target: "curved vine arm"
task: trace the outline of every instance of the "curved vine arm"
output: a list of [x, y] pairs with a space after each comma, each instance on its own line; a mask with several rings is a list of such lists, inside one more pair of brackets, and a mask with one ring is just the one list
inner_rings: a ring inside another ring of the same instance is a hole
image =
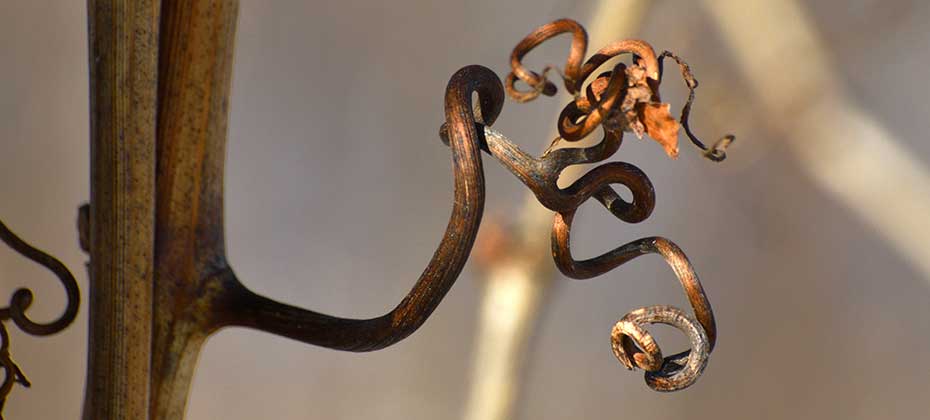
[[[452, 213], [445, 233], [435, 253], [413, 288], [403, 300], [389, 313], [373, 319], [346, 319], [323, 314], [287, 305], [253, 293], [239, 284], [238, 291], [230, 303], [233, 310], [229, 324], [249, 327], [281, 335], [311, 344], [347, 351], [372, 351], [387, 347], [409, 336], [423, 324], [455, 282], [467, 259], [476, 236], [483, 211], [485, 189], [480, 149], [479, 134], [476, 130], [476, 123], [488, 125], [493, 123], [503, 107], [504, 92], [500, 81], [492, 71], [482, 66], [473, 65], [461, 69], [452, 76], [445, 94], [445, 111], [451, 142], [455, 188]], [[233, 272], [224, 273], [226, 283], [238, 284]], [[478, 92], [479, 106], [473, 111], [471, 95]]]
[[[480, 156], [481, 148], [493, 155], [531, 189], [543, 205], [560, 214], [571, 214], [587, 199], [594, 197], [618, 218], [633, 223], [647, 219], [654, 205], [654, 193], [648, 179], [632, 165], [615, 161], [599, 166], [568, 187], [559, 189], [557, 182], [562, 170], [572, 165], [598, 162], [608, 158], [619, 148], [623, 130], [647, 126], [634, 108], [639, 104], [658, 99], [659, 62], [650, 45], [640, 40], [624, 40], [607, 46], [583, 63], [588, 41], [584, 29], [574, 21], [563, 19], [541, 27], [522, 40], [511, 56], [512, 73], [506, 78], [506, 88], [489, 69], [478, 66], [465, 67], [452, 77], [446, 91], [446, 122], [440, 129], [441, 139], [452, 147], [455, 179], [455, 196], [453, 214], [439, 247], [415, 286], [394, 310], [380, 317], [364, 320], [335, 317], [284, 304], [251, 292], [241, 284], [229, 268], [216, 275], [224, 286], [228, 314], [221, 324], [251, 327], [329, 348], [353, 351], [369, 351], [384, 348], [408, 336], [426, 320], [450, 288], [463, 267], [476, 235], [484, 200], [484, 185]], [[563, 33], [572, 33], [573, 39], [563, 78], [566, 88], [577, 97], [561, 114], [559, 128], [565, 140], [578, 141], [600, 126], [604, 129], [604, 139], [595, 146], [553, 150], [538, 158], [530, 156], [490, 127], [502, 108], [504, 90], [520, 102], [531, 100], [541, 94], [554, 94], [555, 87], [546, 79], [549, 68], [541, 74], [526, 70], [520, 62], [528, 52], [546, 40]], [[621, 63], [596, 78], [581, 95], [585, 80], [612, 57], [625, 53], [634, 54], [636, 64], [629, 67]], [[635, 203], [627, 203], [611, 188], [612, 183], [631, 187]], [[513, 84], [518, 78], [531, 87], [532, 91], [518, 92]], [[472, 108], [471, 94], [477, 92], [481, 106]], [[646, 180], [633, 189], [631, 179], [641, 176]]]

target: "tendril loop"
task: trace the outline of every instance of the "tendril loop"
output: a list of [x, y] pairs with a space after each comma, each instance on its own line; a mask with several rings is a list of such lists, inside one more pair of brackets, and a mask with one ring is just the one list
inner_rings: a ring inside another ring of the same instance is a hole
[[65, 290], [67, 301], [65, 309], [58, 319], [45, 323], [35, 322], [25, 314], [35, 297], [30, 289], [21, 288], [15, 291], [7, 308], [0, 309], [0, 321], [10, 319], [23, 331], [32, 335], [43, 336], [54, 334], [62, 330], [72, 323], [77, 314], [80, 300], [80, 295], [76, 280], [69, 270], [57, 259], [25, 242], [14, 233], [4, 224], [0, 221], [0, 239], [16, 252], [51, 271], [59, 280]]
[[[659, 392], [671, 392], [686, 388], [695, 382], [706, 366], [710, 350], [709, 341], [705, 331], [697, 320], [677, 308], [670, 306], [657, 305], [637, 309], [627, 314], [616, 323], [611, 332], [611, 342], [613, 351], [618, 360], [631, 370], [637, 367], [646, 371], [645, 378], [647, 385]], [[659, 346], [649, 332], [641, 326], [646, 323], [660, 323], [670, 325], [686, 333], [690, 341], [691, 349], [668, 357], [663, 358]]]

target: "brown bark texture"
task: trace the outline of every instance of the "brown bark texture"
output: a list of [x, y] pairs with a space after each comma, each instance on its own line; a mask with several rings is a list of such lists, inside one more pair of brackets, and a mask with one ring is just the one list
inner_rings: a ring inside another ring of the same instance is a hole
[[159, 5], [157, 0], [90, 0], [88, 4], [90, 45], [91, 173], [90, 251], [89, 330], [88, 370], [83, 418], [88, 420], [101, 419], [146, 419], [148, 406], [152, 303], [152, 275], [154, 228], [155, 130]]

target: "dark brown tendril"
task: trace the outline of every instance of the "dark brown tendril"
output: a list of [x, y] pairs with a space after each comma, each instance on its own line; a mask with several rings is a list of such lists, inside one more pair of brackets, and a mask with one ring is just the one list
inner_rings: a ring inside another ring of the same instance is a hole
[[0, 387], [0, 420], [2, 420], [2, 410], [7, 397], [11, 391], [15, 382], [30, 388], [30, 383], [16, 363], [11, 359], [9, 334], [3, 321], [10, 320], [23, 331], [31, 335], [44, 336], [54, 334], [61, 331], [73, 322], [77, 314], [80, 298], [78, 287], [74, 277], [68, 269], [58, 260], [44, 252], [35, 248], [21, 239], [0, 221], [0, 239], [18, 253], [52, 271], [58, 278], [65, 290], [67, 302], [66, 307], [62, 315], [57, 319], [48, 323], [39, 323], [32, 320], [25, 313], [33, 301], [34, 296], [31, 290], [22, 288], [15, 291], [8, 307], [0, 309], [0, 366], [4, 371], [4, 379]]
[[23, 288], [16, 290], [13, 295], [9, 307], [0, 309], [0, 321], [10, 319], [23, 331], [32, 335], [43, 336], [54, 334], [62, 330], [72, 323], [77, 314], [80, 300], [80, 295], [76, 281], [73, 275], [60, 261], [44, 252], [33, 247], [21, 239], [0, 221], [0, 239], [11, 248], [28, 259], [45, 267], [57, 276], [65, 290], [67, 301], [66, 308], [60, 317], [53, 321], [46, 323], [35, 322], [28, 317], [25, 312], [31, 304], [34, 296], [31, 290]]
[[[482, 149], [496, 158], [534, 192], [540, 203], [556, 213], [552, 230], [552, 251], [555, 262], [562, 273], [571, 278], [584, 279], [601, 275], [637, 257], [652, 253], [661, 255], [672, 269], [682, 286], [695, 313], [693, 317], [672, 306], [652, 306], [634, 310], [619, 320], [612, 331], [612, 346], [618, 359], [628, 368], [638, 367], [646, 370], [646, 383], [657, 391], [675, 391], [692, 385], [703, 371], [716, 340], [716, 326], [712, 309], [696, 273], [682, 250], [672, 242], [660, 237], [643, 238], [626, 244], [594, 258], [578, 261], [571, 256], [570, 234], [573, 218], [581, 204], [593, 197], [616, 217], [629, 223], [636, 223], [647, 219], [655, 206], [655, 194], [649, 178], [635, 166], [622, 162], [609, 162], [596, 167], [566, 188], [560, 188], [557, 182], [564, 169], [572, 165], [596, 163], [609, 158], [619, 149], [623, 131], [632, 131], [640, 137], [646, 129], [642, 116], [642, 108], [658, 102], [662, 58], [671, 57], [679, 63], [691, 94], [682, 112], [681, 123], [689, 137], [711, 160], [719, 161], [725, 158], [725, 148], [733, 139], [729, 135], [709, 149], [693, 135], [687, 122], [697, 83], [687, 65], [677, 57], [667, 52], [657, 57], [649, 43], [638, 40], [622, 40], [604, 47], [581, 65], [587, 46], [587, 35], [577, 22], [564, 19], [539, 27], [517, 45], [511, 56], [512, 72], [506, 77], [505, 90], [518, 103], [534, 99], [542, 93], [552, 97], [556, 86], [545, 78], [551, 66], [541, 74], [526, 70], [520, 61], [528, 52], [548, 39], [563, 33], [573, 33], [573, 41], [565, 67], [564, 85], [575, 98], [562, 110], [557, 124], [561, 139], [576, 143], [601, 126], [604, 132], [602, 141], [590, 147], [560, 148], [550, 147], [541, 157], [534, 157], [524, 152], [503, 135], [482, 124], [477, 124]], [[669, 324], [687, 334], [691, 342], [691, 350], [664, 358], [658, 345], [643, 325], [651, 323]], [[584, 82], [600, 67], [612, 58], [623, 53], [633, 54], [633, 64], [618, 63], [609, 71], [600, 73], [584, 89]], [[613, 189], [612, 184], [622, 185], [632, 193], [633, 201], [627, 202]], [[513, 82], [518, 79], [535, 89], [528, 92], [515, 90]], [[444, 124], [440, 131], [441, 137], [448, 143], [448, 127]]]
[[3, 340], [0, 344], [0, 366], [4, 371], [4, 378], [2, 384], [0, 384], [0, 420], [3, 420], [2, 412], [7, 397], [11, 391], [14, 384], [18, 383], [27, 388], [31, 386], [30, 382], [23, 373], [19, 367], [12, 359], [10, 353], [10, 342], [9, 335], [4, 324], [0, 321], [0, 340]]
[[663, 62], [666, 57], [672, 58], [680, 67], [682, 76], [689, 91], [689, 96], [681, 112], [680, 122], [691, 142], [704, 151], [703, 155], [708, 159], [717, 162], [725, 160], [726, 156], [726, 150], [735, 140], [735, 136], [731, 134], [726, 134], [715, 142], [709, 149], [692, 131], [689, 124], [689, 119], [691, 108], [695, 98], [695, 91], [699, 84], [694, 77], [690, 67], [686, 62], [676, 55], [668, 51], [664, 51], [658, 58], [660, 73], [660, 78], [663, 73]]
[[[511, 55], [511, 66], [513, 70], [505, 79], [505, 88], [508, 94], [515, 100], [519, 102], [525, 102], [535, 99], [541, 93], [547, 96], [555, 95], [557, 87], [546, 79], [548, 71], [544, 71], [540, 74], [526, 69], [522, 64], [523, 57], [537, 46], [549, 39], [564, 33], [572, 33], [571, 49], [562, 74], [566, 88], [570, 93], [575, 94], [579, 91], [575, 81], [579, 78], [581, 70], [581, 62], [585, 55], [587, 44], [587, 34], [583, 27], [575, 21], [568, 19], [560, 19], [550, 24], [539, 27], [524, 38], [514, 49]], [[515, 86], [515, 82], [518, 78], [532, 89], [528, 91], [519, 91]], [[552, 70], [551, 66], [545, 70]]]

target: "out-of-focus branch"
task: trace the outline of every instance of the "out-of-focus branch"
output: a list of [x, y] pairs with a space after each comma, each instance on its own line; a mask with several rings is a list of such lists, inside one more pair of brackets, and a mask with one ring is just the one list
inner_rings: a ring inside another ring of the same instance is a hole
[[905, 147], [878, 121], [857, 105], [836, 76], [841, 71], [829, 60], [830, 54], [819, 38], [814, 23], [797, 0], [750, 3], [737, 0], [704, 0], [703, 5], [715, 21], [753, 91], [755, 98], [765, 110], [767, 117], [783, 134], [783, 139], [816, 184], [845, 205], [876, 231], [930, 282], [930, 251], [923, 244], [930, 240], [930, 225], [925, 221], [930, 209], [930, 171], [910, 156]]
[[[545, 232], [552, 214], [535, 210], [523, 212], [526, 217], [540, 217], [539, 221], [522, 220], [524, 227], [513, 229], [519, 232], [507, 232], [503, 225], [493, 220], [487, 220], [473, 259], [483, 266], [481, 274], [485, 277], [485, 286], [479, 313], [479, 325], [475, 343], [469, 397], [464, 418], [468, 420], [512, 419], [514, 404], [519, 393], [522, 364], [528, 343], [555, 272], [547, 253], [548, 242], [546, 235], [525, 235], [533, 224], [542, 223], [536, 233]], [[502, 238], [514, 238], [511, 242]]]
[[[543, 207], [532, 194], [528, 194], [517, 220], [510, 221], [514, 231], [502, 235], [488, 230], [502, 227], [487, 220], [482, 242], [477, 243], [476, 259], [483, 263], [482, 274], [486, 279], [480, 310], [471, 375], [470, 390], [464, 413], [464, 420], [502, 420], [512, 418], [521, 383], [523, 365], [530, 339], [556, 271], [550, 259], [549, 231], [552, 225], [552, 212]], [[628, 37], [637, 30], [649, 4], [649, 0], [603, 0], [595, 8], [589, 32], [590, 45], [605, 45], [615, 40]], [[563, 179], [576, 179], [586, 168], [580, 165], [567, 168], [563, 173]], [[500, 239], [509, 236], [512, 241]]]

